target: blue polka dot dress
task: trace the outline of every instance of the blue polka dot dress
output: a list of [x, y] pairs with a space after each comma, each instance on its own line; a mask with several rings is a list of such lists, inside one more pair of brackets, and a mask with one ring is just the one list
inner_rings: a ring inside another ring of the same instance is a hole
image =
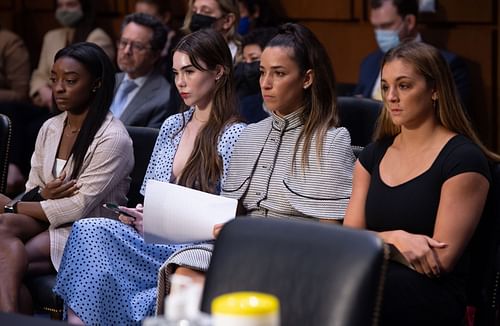
[[[65, 301], [65, 308], [70, 308], [88, 325], [138, 325], [147, 316], [154, 314], [157, 294], [157, 274], [160, 267], [172, 254], [193, 244], [162, 245], [145, 243], [141, 235], [132, 227], [115, 220], [104, 218], [87, 218], [74, 223], [65, 249], [54, 290]], [[144, 193], [145, 182], [149, 179], [167, 181], [171, 179], [172, 164], [175, 153], [181, 139], [184, 123], [191, 119], [194, 109], [169, 117], [163, 124], [148, 167], [141, 193]], [[222, 182], [227, 171], [233, 147], [245, 125], [241, 124], [233, 124], [226, 129], [219, 139], [218, 151], [223, 163]]]

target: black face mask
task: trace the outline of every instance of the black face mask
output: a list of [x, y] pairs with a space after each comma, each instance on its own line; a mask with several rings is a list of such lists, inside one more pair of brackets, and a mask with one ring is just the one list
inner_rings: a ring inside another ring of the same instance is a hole
[[211, 28], [213, 24], [217, 21], [217, 18], [205, 15], [201, 15], [196, 13], [192, 15], [190, 25], [189, 24], [189, 29], [193, 32], [206, 28]]
[[236, 86], [238, 94], [241, 97], [260, 93], [260, 86], [259, 82], [260, 76], [260, 61], [253, 61], [255, 62], [247, 63], [242, 62], [235, 66], [235, 74]]

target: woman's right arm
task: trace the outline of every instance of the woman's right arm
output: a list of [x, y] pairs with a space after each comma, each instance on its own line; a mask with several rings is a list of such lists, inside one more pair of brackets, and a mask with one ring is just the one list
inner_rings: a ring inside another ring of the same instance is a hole
[[368, 190], [371, 178], [369, 173], [362, 165], [359, 160], [357, 160], [354, 167], [352, 192], [346, 212], [343, 225], [355, 228], [366, 228], [365, 213], [365, 207]]

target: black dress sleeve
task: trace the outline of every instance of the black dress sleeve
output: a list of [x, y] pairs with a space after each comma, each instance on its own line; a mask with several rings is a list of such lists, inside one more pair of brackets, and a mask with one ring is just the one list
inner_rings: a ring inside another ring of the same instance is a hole
[[394, 137], [390, 137], [379, 141], [373, 142], [366, 146], [360, 154], [359, 156], [359, 160], [362, 165], [371, 175], [373, 170], [378, 164], [381, 159], [384, 155], [388, 147], [393, 143]]
[[372, 174], [373, 167], [374, 163], [374, 154], [376, 151], [377, 144], [378, 143], [374, 142], [366, 146], [362, 151], [359, 156], [359, 161], [364, 168], [371, 174]]
[[488, 161], [479, 147], [465, 137], [459, 137], [463, 139], [459, 142], [449, 151], [448, 156], [444, 161], [442, 174], [444, 179], [443, 181], [462, 173], [471, 172], [476, 172], [481, 174], [491, 182], [491, 176]]

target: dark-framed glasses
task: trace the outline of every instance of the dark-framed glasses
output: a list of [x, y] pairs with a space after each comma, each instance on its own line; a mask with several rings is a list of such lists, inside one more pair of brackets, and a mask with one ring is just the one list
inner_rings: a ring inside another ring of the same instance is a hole
[[128, 40], [126, 39], [121, 39], [117, 41], [117, 45], [118, 49], [122, 50], [126, 48], [129, 44], [130, 45], [130, 49], [134, 52], [142, 52], [151, 49], [151, 46], [142, 44], [143, 43]]

